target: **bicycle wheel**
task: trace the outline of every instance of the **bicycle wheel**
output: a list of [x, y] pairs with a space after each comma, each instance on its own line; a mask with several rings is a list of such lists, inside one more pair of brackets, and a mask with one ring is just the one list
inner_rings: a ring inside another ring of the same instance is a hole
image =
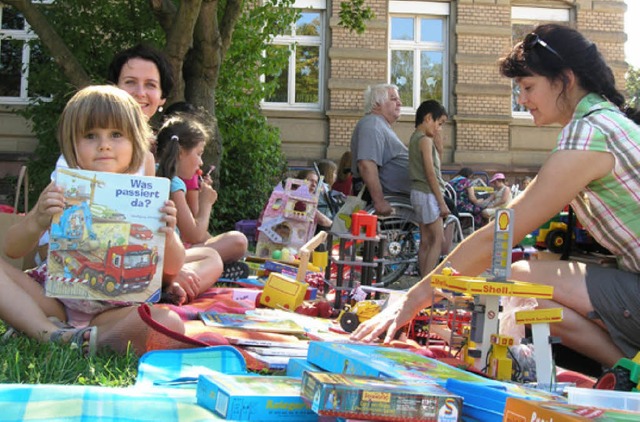
[[[381, 280], [376, 280], [375, 286], [386, 286], [396, 281], [408, 272], [413, 271], [417, 272], [417, 256], [420, 238], [420, 233], [419, 228], [414, 221], [413, 209], [408, 202], [388, 199], [394, 209], [394, 213], [390, 216], [383, 217], [378, 215], [379, 229], [379, 236], [384, 237], [383, 246], [383, 252], [378, 254], [384, 261]], [[373, 208], [366, 211], [373, 215]]]

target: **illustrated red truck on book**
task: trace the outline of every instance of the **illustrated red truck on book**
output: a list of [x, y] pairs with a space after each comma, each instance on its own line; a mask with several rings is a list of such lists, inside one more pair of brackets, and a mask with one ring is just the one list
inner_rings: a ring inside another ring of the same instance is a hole
[[89, 284], [94, 289], [103, 291], [107, 295], [114, 296], [130, 292], [143, 290], [148, 286], [156, 271], [158, 260], [158, 255], [156, 251], [143, 245], [135, 244], [128, 245], [109, 246], [102, 257], [92, 252], [78, 250], [54, 251], [50, 254], [57, 263], [63, 266], [65, 278], [70, 279], [78, 279]]

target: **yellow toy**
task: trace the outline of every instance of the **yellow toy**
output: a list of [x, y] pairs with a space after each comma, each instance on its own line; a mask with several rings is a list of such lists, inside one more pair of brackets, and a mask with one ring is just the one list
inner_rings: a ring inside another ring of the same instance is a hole
[[474, 296], [473, 311], [470, 330], [463, 355], [468, 361], [473, 360], [473, 365], [476, 369], [485, 370], [485, 366], [489, 359], [489, 352], [492, 346], [491, 336], [498, 333], [500, 297], [507, 296], [530, 297], [548, 299], [553, 299], [553, 287], [545, 285], [509, 280], [511, 261], [511, 247], [513, 240], [513, 229], [511, 223], [513, 219], [513, 209], [500, 209], [496, 211], [495, 220], [494, 250], [491, 270], [493, 278], [489, 280], [485, 277], [454, 276], [450, 269], [446, 270], [448, 275], [435, 275], [431, 278], [433, 287]]
[[493, 334], [491, 336], [491, 342], [492, 346], [489, 355], [489, 362], [487, 372], [488, 375], [493, 378], [499, 380], [511, 380], [512, 377], [513, 363], [509, 356], [509, 347], [514, 345], [514, 341], [513, 337]]
[[536, 376], [538, 388], [550, 389], [553, 382], [553, 367], [552, 344], [560, 340], [550, 337], [550, 328], [549, 323], [557, 322], [561, 322], [563, 318], [563, 312], [562, 308], [553, 308], [547, 309], [521, 311], [515, 312], [516, 324], [530, 324], [531, 326], [534, 349], [534, 358], [536, 370]]
[[326, 232], [320, 232], [299, 249], [300, 262], [296, 278], [296, 280], [279, 273], [270, 273], [260, 298], [260, 304], [272, 308], [282, 308], [294, 311], [304, 300], [308, 284], [304, 281], [311, 253], [316, 247], [326, 239]]

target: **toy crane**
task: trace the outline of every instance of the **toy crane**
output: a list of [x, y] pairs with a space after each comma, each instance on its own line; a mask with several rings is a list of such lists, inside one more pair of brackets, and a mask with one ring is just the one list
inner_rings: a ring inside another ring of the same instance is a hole
[[[463, 349], [463, 358], [479, 370], [486, 371], [492, 362], [491, 370], [494, 374], [504, 376], [505, 372], [511, 373], [511, 360], [499, 354], [500, 347], [508, 346], [510, 342], [509, 338], [498, 335], [500, 296], [530, 297], [548, 299], [553, 298], [553, 287], [531, 283], [509, 280], [511, 261], [511, 253], [513, 237], [513, 211], [509, 209], [501, 209], [496, 212], [491, 277], [472, 277], [451, 275], [451, 270], [446, 274], [433, 276], [431, 286], [455, 292], [467, 294], [474, 297], [474, 301], [471, 324], [466, 344]], [[495, 346], [497, 353], [490, 355]], [[508, 370], [503, 369], [503, 365], [507, 365]]]

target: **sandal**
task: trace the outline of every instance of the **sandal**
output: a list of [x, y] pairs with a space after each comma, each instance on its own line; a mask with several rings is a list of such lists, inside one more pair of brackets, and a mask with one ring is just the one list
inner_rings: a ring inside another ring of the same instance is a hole
[[[68, 344], [79, 349], [85, 357], [91, 357], [95, 356], [97, 349], [97, 326], [89, 326], [82, 328], [61, 328], [52, 333], [49, 341], [60, 344]], [[85, 334], [88, 330], [90, 333], [89, 340], [85, 339]], [[67, 334], [72, 333], [70, 338], [65, 339], [65, 334]]]
[[222, 279], [234, 281], [240, 279], [247, 278], [249, 275], [249, 266], [245, 262], [239, 261], [235, 261], [224, 265], [223, 271], [220, 277]]

